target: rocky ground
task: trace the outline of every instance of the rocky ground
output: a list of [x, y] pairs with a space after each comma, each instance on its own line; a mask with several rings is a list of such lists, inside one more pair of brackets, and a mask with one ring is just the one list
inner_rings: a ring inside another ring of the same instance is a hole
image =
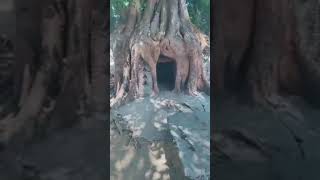
[[0, 179], [7, 180], [90, 180], [105, 180], [109, 178], [108, 176], [107, 165], [108, 162], [106, 153], [108, 148], [106, 139], [105, 124], [107, 122], [92, 119], [88, 119], [83, 125], [80, 124], [76, 127], [69, 129], [65, 129], [57, 132], [44, 139], [40, 139], [22, 149], [7, 150], [0, 153]]
[[296, 97], [290, 98], [292, 106], [289, 110], [275, 113], [246, 105], [240, 103], [230, 98], [216, 98], [216, 105], [214, 109], [214, 124], [213, 137], [214, 151], [212, 154], [214, 159], [213, 166], [214, 176], [218, 179], [223, 179], [227, 180], [232, 179], [252, 179], [267, 180], [271, 179], [288, 180], [314, 180], [318, 179], [319, 175], [318, 169], [320, 161], [320, 146], [319, 142], [320, 138], [320, 124], [319, 120], [320, 114], [320, 110], [307, 104]]
[[112, 111], [110, 135], [110, 159], [111, 157], [110, 165], [111, 179], [130, 179], [134, 180], [139, 179], [209, 179], [210, 173], [210, 104], [209, 97], [201, 93], [196, 97], [189, 96], [182, 94], [178, 95], [167, 91], [162, 91], [157, 98], [146, 97], [127, 104], [117, 109]]

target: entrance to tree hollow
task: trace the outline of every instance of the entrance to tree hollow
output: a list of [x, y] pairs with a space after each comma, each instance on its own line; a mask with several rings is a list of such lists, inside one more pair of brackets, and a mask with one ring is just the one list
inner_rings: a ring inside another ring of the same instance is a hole
[[163, 56], [160, 56], [157, 65], [157, 79], [158, 85], [160, 90], [173, 90], [175, 86], [176, 68], [176, 64], [173, 59], [168, 58]]

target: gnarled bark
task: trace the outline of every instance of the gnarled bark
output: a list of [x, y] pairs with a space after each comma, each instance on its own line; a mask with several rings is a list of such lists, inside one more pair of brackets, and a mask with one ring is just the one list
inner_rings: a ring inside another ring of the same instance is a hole
[[[1, 143], [6, 144], [20, 140], [24, 142], [31, 139], [40, 129], [45, 132], [51, 129], [70, 126], [80, 120], [79, 109], [84, 107], [85, 114], [105, 114], [107, 109], [106, 102], [106, 63], [105, 59], [107, 58], [106, 49], [107, 41], [106, 36], [102, 33], [105, 29], [104, 15], [101, 11], [101, 5], [98, 0], [45, 0], [33, 9], [31, 6], [24, 12], [41, 11], [41, 22], [33, 22], [34, 29], [38, 26], [41, 33], [37, 38], [31, 38], [31, 41], [39, 40], [40, 47], [34, 46], [32, 50], [35, 55], [28, 54], [30, 49], [26, 49], [31, 42], [25, 40], [28, 35], [28, 30], [26, 33], [20, 32], [16, 42], [20, 42], [19, 37], [25, 42], [23, 47], [17, 48], [15, 54], [19, 54], [19, 59], [15, 61], [17, 76], [15, 81], [17, 104], [20, 102], [20, 107], [17, 113], [13, 112], [5, 118], [1, 120], [0, 133]], [[16, 1], [16, 6], [19, 7], [24, 2]], [[27, 26], [20, 25], [27, 30]], [[28, 21], [32, 21], [31, 17]]]
[[199, 37], [204, 37], [192, 24], [189, 18], [185, 0], [150, 0], [146, 1], [146, 7], [144, 11], [140, 11], [141, 1], [135, 0], [128, 9], [127, 15], [128, 19], [121, 24], [110, 37], [114, 38], [110, 43], [114, 43], [111, 47], [114, 54], [115, 64], [115, 78], [114, 82], [116, 91], [116, 95], [111, 101], [111, 107], [115, 107], [120, 105], [129, 100], [146, 95], [144, 93], [144, 64], [147, 64], [151, 70], [153, 95], [157, 95], [159, 92], [157, 81], [157, 63], [161, 62], [160, 55], [165, 56], [176, 64], [175, 91], [178, 92], [185, 88], [189, 94], [193, 95], [197, 90], [209, 92], [209, 84], [203, 77], [202, 49], [209, 43]]
[[218, 1], [214, 1], [213, 18], [213, 36], [214, 40], [213, 65], [214, 70], [215, 94], [218, 94], [226, 92], [238, 95], [239, 90], [244, 90], [253, 102], [264, 105], [273, 104], [279, 104], [283, 103], [283, 97], [287, 95], [295, 95], [308, 97], [314, 100], [319, 98], [319, 84], [320, 80], [319, 52], [319, 9], [320, 5], [318, 1], [309, 1], [303, 2], [299, 1], [273, 0], [268, 1], [252, 0], [247, 0], [239, 2], [235, 0]]

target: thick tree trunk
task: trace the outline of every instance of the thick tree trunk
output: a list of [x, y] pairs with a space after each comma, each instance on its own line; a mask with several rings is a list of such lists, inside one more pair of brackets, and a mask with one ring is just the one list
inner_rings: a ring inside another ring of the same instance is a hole
[[[32, 39], [41, 41], [41, 46], [37, 49], [17, 48], [15, 54], [19, 54], [21, 49], [23, 52], [17, 61], [15, 71], [18, 73], [15, 82], [16, 96], [20, 105], [18, 113], [12, 117], [12, 115], [0, 121], [1, 125], [1, 133], [0, 131], [1, 142], [7, 144], [18, 139], [24, 142], [31, 139], [39, 129], [43, 130], [61, 127], [67, 127], [80, 120], [78, 109], [84, 104], [87, 114], [96, 113], [105, 114], [107, 109], [106, 102], [106, 60], [107, 56], [105, 52], [107, 42], [105, 36], [102, 32], [105, 24], [103, 20], [105, 16], [101, 11], [101, 7], [97, 6], [98, 1], [86, 0], [46, 0], [41, 3], [41, 6], [27, 9], [27, 12], [42, 11], [41, 15], [42, 19], [41, 22], [30, 24], [34, 29], [38, 26], [41, 33], [37, 38], [33, 38], [25, 42], [27, 48]], [[35, 31], [30, 31], [30, 34], [20, 32], [19, 37], [23, 40]], [[18, 8], [22, 1], [16, 1], [16, 5]], [[29, 56], [29, 51], [35, 54]], [[18, 38], [15, 42], [22, 42]], [[28, 21], [33, 22], [31, 17]]]
[[[204, 79], [203, 72], [202, 51], [208, 42], [200, 40], [204, 35], [197, 31], [190, 21], [185, 0], [150, 0], [146, 1], [146, 8], [142, 12], [140, 11], [141, 1], [135, 0], [131, 5], [128, 11], [128, 19], [121, 24], [119, 26], [111, 36], [113, 38], [111, 46], [115, 62], [115, 78], [114, 83], [116, 91], [116, 95], [111, 101], [111, 107], [119, 106], [128, 100], [144, 96], [145, 80], [144, 64], [148, 65], [151, 71], [153, 96], [159, 93], [157, 81], [157, 63], [161, 63], [160, 56], [164, 56], [171, 60], [176, 66], [175, 91], [178, 92], [185, 88], [189, 94], [193, 95], [197, 90], [206, 90], [208, 93], [209, 83]], [[184, 87], [185, 83], [188, 86]]]
[[306, 2], [281, 0], [282, 1], [273, 0], [269, 1], [253, 0], [240, 1], [230, 0], [225, 1], [219, 0], [214, 2], [213, 19], [213, 33], [214, 40], [213, 65], [214, 71], [215, 93], [229, 92], [239, 95], [239, 89], [247, 92], [253, 102], [264, 105], [278, 105], [284, 102], [282, 97], [289, 95], [294, 95], [311, 97], [316, 100], [319, 96], [319, 89], [318, 85], [320, 81], [319, 50], [319, 33], [320, 26], [319, 9], [320, 5], [318, 1], [310, 1]]

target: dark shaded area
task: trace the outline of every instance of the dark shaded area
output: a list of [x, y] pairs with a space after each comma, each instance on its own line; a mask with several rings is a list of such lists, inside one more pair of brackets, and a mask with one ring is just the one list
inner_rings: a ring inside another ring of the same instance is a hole
[[13, 53], [14, 49], [15, 25], [16, 25], [15, 18], [15, 14], [11, 11], [0, 11], [0, 120], [9, 113], [16, 110], [15, 99], [11, 97], [15, 96], [14, 95], [13, 90], [13, 85], [14, 79], [12, 75], [14, 71], [15, 56]]
[[163, 89], [169, 90], [173, 90], [175, 86], [176, 68], [176, 64], [173, 62], [160, 62], [158, 63], [157, 64], [157, 79], [160, 90]]
[[71, 129], [64, 129], [54, 133], [43, 139], [36, 140], [31, 144], [20, 150], [14, 149], [2, 151], [0, 153], [0, 179], [7, 180], [15, 179], [19, 180], [24, 179], [40, 180], [49, 179], [55, 180], [68, 179], [90, 179], [99, 180], [108, 179], [108, 171], [105, 158], [101, 158], [106, 155], [107, 145], [105, 142], [106, 137], [104, 121], [99, 121], [91, 119], [91, 127], [84, 127], [78, 123], [79, 127], [75, 127]]
[[[277, 180], [315, 180], [319, 179], [318, 169], [320, 162], [320, 145], [318, 142], [320, 138], [320, 134], [319, 130], [320, 124], [318, 120], [320, 113], [319, 109], [314, 108], [304, 102], [299, 98], [291, 98], [291, 102], [298, 108], [294, 110], [295, 116], [287, 112], [278, 113], [274, 113], [269, 110], [250, 106], [246, 104], [240, 103], [227, 97], [215, 97], [215, 103], [214, 107], [215, 117], [213, 132], [213, 152], [210, 153], [213, 157], [213, 171], [214, 178], [226, 180], [233, 179], [248, 180], [246, 179]], [[298, 116], [303, 117], [299, 121]]]

